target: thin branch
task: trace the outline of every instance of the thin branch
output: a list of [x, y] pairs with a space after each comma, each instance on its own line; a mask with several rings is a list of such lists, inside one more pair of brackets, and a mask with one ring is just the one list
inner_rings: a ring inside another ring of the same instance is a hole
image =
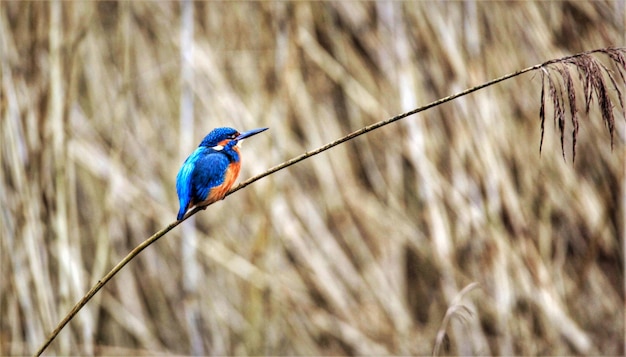
[[[367, 133], [418, 113], [506, 80], [544, 67], [553, 63], [562, 62], [571, 63], [576, 59], [584, 57], [597, 52], [607, 53], [608, 49], [599, 49], [544, 62], [503, 76], [438, 100], [413, 110], [373, 124], [362, 128], [330, 143], [289, 160], [243, 182], [229, 191], [226, 196], [236, 192], [257, 181], [276, 172], [291, 166], [299, 162], [321, 153], [350, 140]], [[122, 268], [142, 251], [185, 220], [199, 211], [204, 209], [208, 206], [204, 206], [195, 208], [186, 214], [182, 220], [174, 222], [150, 237], [136, 247], [108, 273], [92, 287], [61, 321], [34, 355], [39, 356], [49, 346], [59, 333], [102, 287], [118, 273]], [[623, 59], [618, 52], [626, 49], [611, 49], [616, 51], [612, 56]], [[543, 130], [543, 117], [542, 119], [542, 132]], [[543, 94], [542, 96], [542, 107], [543, 105]]]
[[[445, 97], [413, 110], [373, 124], [362, 128], [330, 143], [291, 159], [243, 182], [229, 191], [226, 195], [227, 196], [265, 177], [299, 162], [328, 150], [343, 143], [362, 135], [405, 118], [418, 113], [453, 100], [503, 81], [540, 68], [546, 64], [540, 64], [520, 70], [492, 80], [482, 84], [465, 90], [456, 94]], [[206, 207], [197, 207], [188, 213], [184, 219], [206, 208]]]
[[177, 221], [172, 223], [165, 228], [159, 231], [147, 239], [136, 247], [125, 257], [108, 273], [91, 288], [62, 320], [34, 355], [40, 356], [53, 340], [54, 340], [58, 334], [69, 322], [89, 301], [93, 296], [129, 262], [147, 247], [156, 241], [181, 223], [183, 221]]
[[542, 68], [541, 73], [541, 83], [540, 106], [540, 110], [539, 114], [540, 120], [540, 131], [541, 129], [540, 142], [539, 152], [541, 155], [543, 142], [545, 127], [545, 78], [547, 74], [547, 70]]

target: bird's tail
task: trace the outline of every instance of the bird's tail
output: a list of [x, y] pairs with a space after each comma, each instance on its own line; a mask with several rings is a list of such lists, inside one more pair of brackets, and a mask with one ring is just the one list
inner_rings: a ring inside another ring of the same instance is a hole
[[186, 208], [185, 207], [181, 207], [179, 211], [177, 216], [177, 220], [181, 221], [184, 216], [186, 211]]
[[182, 202], [181, 200], [180, 204], [180, 208], [179, 211], [177, 215], [177, 220], [182, 220], [186, 212], [188, 207], [188, 203], [186, 202]]

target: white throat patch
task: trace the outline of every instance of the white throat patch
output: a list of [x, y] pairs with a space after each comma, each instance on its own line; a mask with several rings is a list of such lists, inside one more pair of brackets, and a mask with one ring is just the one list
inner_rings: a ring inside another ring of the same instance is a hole
[[216, 151], [220, 151], [224, 149], [224, 146], [220, 145], [217, 145], [211, 148]]

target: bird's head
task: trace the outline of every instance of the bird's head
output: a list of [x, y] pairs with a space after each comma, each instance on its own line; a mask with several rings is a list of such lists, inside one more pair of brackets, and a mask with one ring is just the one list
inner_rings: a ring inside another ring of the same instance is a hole
[[269, 128], [259, 128], [240, 133], [235, 129], [227, 127], [221, 127], [213, 130], [205, 136], [200, 145], [202, 147], [207, 147], [219, 151], [223, 150], [225, 148], [230, 148], [241, 143], [245, 139], [251, 136], [255, 135], [268, 129]]

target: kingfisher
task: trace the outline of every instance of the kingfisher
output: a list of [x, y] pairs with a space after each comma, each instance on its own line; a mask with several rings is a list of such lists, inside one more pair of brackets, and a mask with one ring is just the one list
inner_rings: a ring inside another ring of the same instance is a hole
[[247, 138], [267, 130], [269, 128], [259, 128], [240, 133], [231, 127], [221, 127], [213, 130], [207, 134], [198, 147], [185, 161], [178, 173], [176, 180], [176, 187], [180, 205], [176, 220], [182, 220], [187, 210], [194, 206], [204, 206], [224, 198], [226, 194], [234, 183], [240, 171], [241, 159], [240, 149], [242, 141]]

